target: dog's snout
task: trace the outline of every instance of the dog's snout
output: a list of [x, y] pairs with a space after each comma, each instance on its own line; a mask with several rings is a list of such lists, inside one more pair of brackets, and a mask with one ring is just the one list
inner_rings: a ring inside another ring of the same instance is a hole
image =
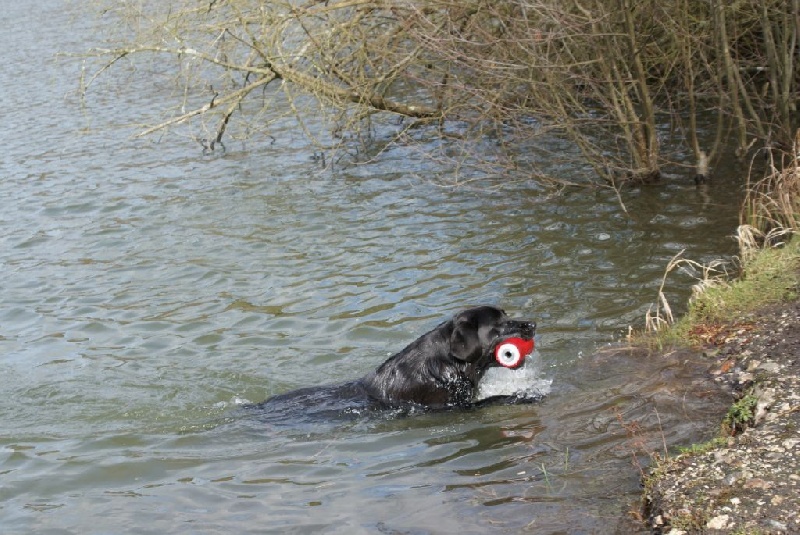
[[535, 334], [536, 328], [537, 326], [535, 322], [531, 321], [525, 321], [527, 322], [523, 322], [523, 328], [532, 338]]
[[506, 332], [511, 331], [515, 331], [516, 333], [524, 338], [532, 338], [534, 337], [537, 325], [534, 321], [513, 321], [508, 323], [508, 326]]

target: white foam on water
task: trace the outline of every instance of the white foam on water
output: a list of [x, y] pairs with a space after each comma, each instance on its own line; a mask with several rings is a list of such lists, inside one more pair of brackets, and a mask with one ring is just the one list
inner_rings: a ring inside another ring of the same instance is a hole
[[551, 389], [552, 379], [541, 378], [541, 369], [538, 353], [534, 352], [534, 354], [526, 358], [525, 366], [517, 369], [511, 369], [503, 367], [492, 367], [487, 369], [478, 386], [474, 401], [478, 401], [497, 396], [512, 396], [525, 399], [529, 398], [536, 399], [547, 395]]

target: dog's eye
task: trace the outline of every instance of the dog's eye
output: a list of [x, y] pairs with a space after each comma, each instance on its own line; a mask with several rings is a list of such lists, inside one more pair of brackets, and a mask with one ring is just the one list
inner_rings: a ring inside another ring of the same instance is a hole
[[497, 362], [504, 367], [515, 368], [520, 365], [524, 357], [519, 349], [515, 344], [506, 342], [497, 347], [495, 354]]

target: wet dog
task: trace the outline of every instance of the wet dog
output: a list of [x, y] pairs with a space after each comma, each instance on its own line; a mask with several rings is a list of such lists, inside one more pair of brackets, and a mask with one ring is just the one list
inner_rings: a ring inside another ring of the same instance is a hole
[[490, 306], [480, 306], [465, 310], [426, 333], [370, 373], [358, 380], [338, 385], [306, 388], [273, 397], [252, 407], [281, 413], [299, 405], [315, 408], [313, 412], [358, 412], [366, 408], [400, 408], [412, 406], [433, 409], [472, 406], [478, 383], [488, 368], [494, 366], [513, 368], [520, 366], [533, 349], [536, 323], [510, 319], [503, 310]]

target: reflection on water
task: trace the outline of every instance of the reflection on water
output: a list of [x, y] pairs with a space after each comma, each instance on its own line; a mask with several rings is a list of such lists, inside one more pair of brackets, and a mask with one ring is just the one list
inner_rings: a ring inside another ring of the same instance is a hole
[[[725, 176], [700, 193], [689, 178], [625, 193], [626, 215], [609, 191], [571, 191], [551, 198], [525, 184], [494, 184], [487, 189], [441, 187], [426, 164], [397, 146], [384, 154], [380, 163], [335, 173], [319, 170], [299, 135], [276, 126], [274, 143], [230, 143], [226, 155], [205, 156], [180, 137], [134, 142], [127, 127], [171, 98], [170, 88], [129, 91], [107, 86], [82, 108], [76, 97], [79, 62], [53, 58], [54, 51], [82, 51], [94, 45], [83, 6], [48, 0], [31, 10], [24, 2], [4, 6], [0, 34], [7, 56], [0, 66], [5, 132], [1, 163], [0, 258], [0, 415], [0, 522], [8, 533], [362, 532], [463, 533], [499, 531], [601, 531], [618, 521], [639, 488], [634, 457], [647, 448], [696, 439], [711, 416], [700, 370], [684, 359], [655, 361], [622, 354], [594, 354], [594, 349], [642, 322], [669, 258], [685, 247], [687, 257], [702, 261], [731, 254], [738, 197]], [[294, 388], [355, 379], [460, 308], [490, 302], [539, 324], [542, 377], [552, 381], [552, 392], [540, 403], [391, 418], [364, 418], [325, 426], [272, 428], [259, 421], [236, 416], [236, 406]], [[678, 273], [675, 286], [689, 280]]]

